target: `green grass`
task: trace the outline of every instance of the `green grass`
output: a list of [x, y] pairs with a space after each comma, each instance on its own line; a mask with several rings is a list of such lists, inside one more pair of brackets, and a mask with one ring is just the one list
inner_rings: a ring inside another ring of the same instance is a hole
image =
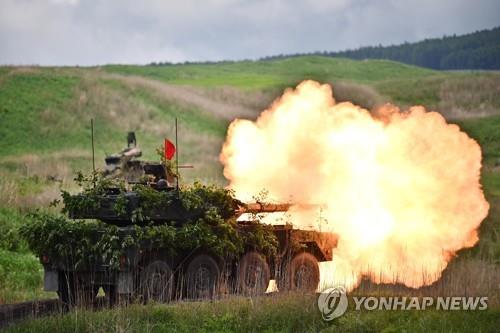
[[485, 162], [490, 165], [494, 164], [500, 157], [500, 116], [492, 116], [490, 117], [463, 120], [456, 122], [464, 132], [465, 132], [470, 136], [478, 141], [482, 150]]
[[[6, 71], [0, 75], [0, 123], [9, 125], [0, 127], [0, 136], [3, 140], [0, 146], [0, 189], [4, 190], [7, 185], [16, 189], [16, 193], [8, 193], [15, 196], [38, 195], [50, 183], [44, 178], [55, 176], [69, 181], [77, 170], [89, 171], [91, 166], [90, 119], [94, 117], [94, 125], [97, 168], [103, 168], [103, 155], [116, 152], [123, 148], [127, 131], [135, 130], [145, 159], [157, 160], [156, 148], [162, 145], [164, 136], [174, 139], [174, 118], [179, 118], [180, 139], [184, 161], [197, 164], [197, 169], [187, 174], [191, 181], [194, 177], [202, 179], [205, 172], [220, 183], [222, 176], [218, 166], [207, 165], [202, 157], [204, 152], [183, 143], [195, 139], [222, 142], [228, 123], [198, 108], [179, 105], [145, 88], [131, 87], [120, 81], [102, 78], [88, 70], [68, 69], [34, 69], [20, 72]], [[219, 175], [213, 173], [216, 168]]]
[[399, 78], [392, 78], [375, 82], [373, 86], [381, 95], [388, 96], [392, 102], [404, 106], [421, 105], [434, 110], [445, 109], [465, 109], [474, 112], [478, 112], [485, 107], [498, 110], [500, 107], [500, 100], [498, 97], [498, 86], [500, 81], [500, 77], [497, 73], [481, 72], [439, 72], [433, 75]]
[[[137, 128], [141, 124], [133, 124], [134, 128], [120, 128], [120, 123], [113, 123], [109, 118], [106, 101], [94, 101], [92, 96], [93, 90], [100, 89], [117, 92], [119, 97], [137, 104], [145, 104], [150, 114], [150, 123], [171, 124], [176, 116], [182, 125], [196, 132], [223, 137], [227, 124], [200, 110], [183, 107], [160, 99], [145, 89], [134, 89], [133, 91], [116, 81], [82, 78], [82, 72], [77, 71], [53, 72], [45, 70], [38, 72], [31, 72], [7, 75], [0, 84], [0, 123], [9, 125], [0, 127], [0, 135], [3, 141], [0, 151], [2, 157], [30, 153], [40, 154], [67, 149], [90, 149], [90, 118], [94, 118], [97, 148], [103, 151], [112, 152], [121, 148], [127, 131]], [[144, 130], [139, 136], [151, 138], [151, 134]], [[158, 144], [162, 143], [162, 137], [156, 137]], [[127, 112], [134, 112], [132, 104]], [[154, 146], [149, 154], [150, 158], [154, 153]]]
[[181, 125], [195, 132], [202, 134], [214, 135], [220, 137], [224, 137], [228, 123], [217, 118], [203, 110], [192, 107], [183, 107], [160, 98], [158, 94], [145, 88], [130, 88], [123, 83], [117, 80], [106, 80], [104, 83], [116, 90], [120, 91], [124, 94], [149, 107], [152, 111], [155, 122], [160, 122], [173, 124], [176, 117]]
[[437, 72], [430, 70], [402, 64], [396, 62], [380, 60], [358, 61], [346, 59], [315, 56], [300, 57], [267, 61], [244, 61], [232, 63], [208, 64], [193, 64], [169, 66], [144, 66], [114, 65], [106, 66], [105, 70], [116, 73], [145, 76], [171, 83], [207, 86], [233, 86], [246, 89], [275, 89], [293, 85], [305, 79], [312, 79], [327, 82], [337, 80], [344, 80], [360, 82], [372, 82], [390, 79], [404, 79], [424, 77], [436, 74]]
[[25, 218], [23, 214], [14, 208], [8, 208], [0, 207], [0, 249], [8, 251], [13, 251], [21, 253], [25, 253], [29, 252], [27, 244], [20, 236], [18, 232], [18, 228], [25, 222]]
[[[74, 133], [69, 137], [66, 131], [60, 131], [64, 124], [71, 110], [66, 109], [68, 102], [74, 97], [74, 90], [79, 81], [78, 77], [53, 73], [24, 74], [11, 75], [3, 81], [0, 87], [0, 106], [0, 136], [4, 143], [9, 143], [2, 146], [2, 154], [7, 155], [30, 151], [45, 151], [62, 147], [79, 146], [79, 142], [82, 138], [81, 133]], [[52, 117], [51, 113], [56, 114]]]
[[375, 86], [378, 92], [385, 96], [390, 96], [391, 100], [396, 103], [404, 106], [421, 105], [432, 108], [436, 106], [439, 102], [439, 87], [444, 78], [436, 75], [431, 77], [399, 79], [391, 79], [375, 83]]
[[33, 299], [55, 297], [54, 293], [43, 292], [43, 269], [38, 259], [32, 253], [23, 253], [8, 251], [0, 249], [0, 304], [7, 303], [11, 303]]
[[94, 312], [84, 310], [62, 316], [56, 316], [28, 321], [7, 329], [6, 332], [17, 333], [28, 332], [169, 332], [341, 332], [496, 332], [500, 324], [500, 311], [496, 309], [481, 311], [438, 311], [434, 310], [420, 311], [355, 311], [352, 307], [341, 317], [329, 322], [323, 321], [317, 308], [315, 296], [299, 295], [284, 295], [268, 297], [252, 298], [234, 298], [213, 302], [202, 302], [180, 303], [172, 305], [162, 305], [134, 306]]
[[[454, 109], [464, 107], [468, 110], [477, 111], [485, 107], [498, 109], [500, 103], [497, 97], [498, 93], [497, 88], [500, 81], [500, 75], [487, 72], [450, 72], [436, 71], [384, 60], [369, 60], [359, 61], [347, 59], [316, 56], [302, 56], [293, 58], [265, 61], [243, 61], [231, 63], [205, 64], [194, 64], [159, 66], [110, 65], [103, 67], [107, 72], [143, 76], [168, 83], [206, 87], [215, 87], [230, 86], [246, 90], [272, 91], [276, 94], [288, 87], [293, 87], [305, 79], [310, 79], [328, 83], [349, 82], [373, 87], [385, 99], [406, 107], [412, 105], [423, 105], [429, 108]], [[471, 99], [470, 94], [481, 95]]]
[[[89, 149], [89, 119], [95, 118], [96, 140], [101, 151], [111, 152], [120, 148], [124, 132], [139, 128], [140, 124], [127, 128], [111, 120], [109, 114], [113, 101], [94, 96], [99, 89], [115, 92], [130, 105], [123, 117], [134, 112], [133, 105], [146, 104], [151, 122], [171, 123], [176, 115], [181, 123], [196, 132], [224, 137], [227, 123], [203, 111], [166, 102], [147, 89], [132, 89], [118, 80], [101, 79], [86, 73], [94, 73], [92, 69], [56, 69], [52, 68], [17, 71], [7, 67], [0, 67], [0, 123], [10, 125], [0, 127], [0, 136], [5, 144], [0, 149], [1, 156], [31, 153], [39, 154], [66, 149]], [[378, 93], [397, 103], [405, 105], [418, 104], [434, 107], [440, 103], [440, 88], [445, 82], [485, 76], [463, 73], [444, 73], [388, 61], [377, 60], [363, 61], [313, 56], [268, 61], [247, 61], [206, 65], [142, 66], [115, 65], [103, 67], [107, 71], [117, 73], [139, 75], [170, 83], [209, 87], [230, 86], [252, 90], [271, 90], [275, 92], [294, 85], [304, 79], [314, 79], [323, 82], [350, 81], [374, 87]], [[146, 129], [138, 135], [149, 137], [145, 140], [150, 143], [152, 138]], [[495, 105], [497, 99], [490, 97]]]
[[21, 224], [25, 222], [26, 217], [16, 209], [12, 208], [0, 208], [0, 304], [5, 303], [10, 303], [30, 299], [54, 297], [53, 293], [43, 292], [42, 288], [43, 276], [43, 269], [38, 259], [29, 250], [25, 240], [20, 237], [18, 230]]
[[95, 125], [95, 131], [100, 133], [101, 142], [117, 142], [117, 135], [123, 131], [116, 130], [107, 122], [103, 120], [97, 106], [87, 103], [81, 103], [82, 95], [88, 88], [81, 75], [74, 71], [62, 71], [45, 69], [40, 70], [16, 73], [4, 76], [0, 82], [0, 124], [9, 124], [9, 126], [0, 126], [0, 136], [5, 144], [1, 145], [1, 157], [31, 153], [42, 155], [45, 153], [67, 149], [87, 149], [90, 145], [90, 118], [96, 118]]
[[500, 263], [500, 173], [495, 166], [500, 162], [500, 115], [482, 118], [461, 120], [456, 122], [460, 127], [464, 131], [478, 142], [481, 147], [483, 156], [483, 168], [481, 174], [481, 182], [487, 199], [490, 204], [490, 209], [488, 217], [482, 223], [480, 229], [480, 241], [473, 249], [467, 250], [472, 257], [479, 257], [496, 263]]
[[[59, 183], [50, 180], [51, 175], [60, 177], [64, 188], [70, 187], [73, 174], [76, 170], [90, 171], [91, 165], [89, 118], [95, 118], [96, 159], [98, 168], [102, 168], [104, 154], [115, 152], [124, 147], [126, 131], [135, 130], [145, 159], [157, 159], [155, 149], [162, 144], [163, 136], [173, 138], [173, 121], [176, 116], [180, 122], [181, 164], [194, 164], [195, 169], [183, 171], [185, 184], [195, 179], [225, 185], [217, 158], [227, 127], [227, 122], [204, 110], [177, 104], [147, 87], [133, 86], [117, 78], [110, 78], [93, 69], [57, 68], [24, 68], [0, 67], [0, 192], [0, 255], [1, 282], [10, 286], [0, 290], [0, 299], [27, 299], [40, 296], [40, 264], [26, 252], [24, 244], [17, 239], [15, 228], [23, 219], [17, 208], [46, 206], [58, 193]], [[351, 82], [359, 94], [363, 95], [367, 86], [386, 99], [402, 105], [422, 104], [436, 109], [447, 103], [453, 107], [465, 107], [470, 110], [478, 110], [485, 105], [498, 110], [500, 103], [497, 93], [500, 75], [493, 73], [439, 72], [388, 61], [361, 61], [313, 56], [267, 61], [247, 61], [206, 65], [144, 66], [112, 65], [103, 67], [105, 72], [142, 76], [168, 83], [207, 88], [230, 86], [238, 88], [245, 93], [262, 91], [274, 94], [305, 79], [313, 79], [326, 82]], [[500, 259], [500, 172], [496, 166], [500, 159], [500, 115], [455, 121], [464, 131], [477, 140], [482, 147], [485, 165], [481, 180], [492, 208], [488, 217], [481, 226], [481, 241], [467, 255], [498, 263]], [[11, 208], [2, 207], [10, 197], [15, 197]], [[23, 263], [18, 266], [11, 264], [17, 261]]]
[[496, 172], [488, 171], [483, 171], [482, 175], [481, 176], [481, 182], [486, 192], [495, 197], [500, 197], [500, 173]]

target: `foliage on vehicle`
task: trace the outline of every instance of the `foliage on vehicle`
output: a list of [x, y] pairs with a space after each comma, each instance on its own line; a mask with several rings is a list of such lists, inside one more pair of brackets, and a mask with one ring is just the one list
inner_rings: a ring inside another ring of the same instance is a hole
[[[211, 185], [207, 186], [199, 183], [179, 191], [157, 191], [147, 185], [135, 184], [132, 191], [138, 194], [140, 203], [133, 213], [133, 224], [125, 229], [96, 220], [72, 220], [61, 214], [56, 215], [39, 211], [31, 213], [29, 222], [22, 226], [20, 233], [26, 240], [33, 252], [39, 255], [46, 255], [67, 267], [74, 268], [90, 267], [95, 264], [106, 263], [114, 269], [118, 268], [121, 254], [129, 247], [154, 248], [164, 248], [174, 254], [180, 251], [202, 248], [221, 257], [228, 257], [240, 255], [249, 247], [267, 254], [274, 254], [278, 244], [271, 227], [257, 223], [249, 228], [238, 228], [234, 214], [238, 204], [231, 191]], [[63, 191], [62, 195], [65, 205], [63, 213], [73, 210], [97, 209], [101, 199], [111, 187], [120, 191], [114, 209], [119, 214], [125, 213], [127, 204], [125, 195], [126, 189], [123, 183], [110, 182], [107, 178], [94, 177], [85, 177], [79, 174], [76, 180], [83, 186], [83, 192], [75, 196]], [[187, 211], [200, 211], [196, 218], [181, 223], [174, 221], [167, 221], [161, 224], [152, 224], [147, 213], [166, 208], [173, 200], [179, 200]]]
[[62, 215], [56, 215], [38, 211], [30, 214], [30, 218], [28, 222], [20, 228], [20, 233], [27, 241], [31, 250], [38, 255], [46, 255], [50, 257], [52, 261], [56, 261], [67, 267], [81, 268], [102, 262], [107, 262], [113, 267], [118, 267], [119, 263], [119, 258], [122, 250], [133, 243], [133, 239], [120, 239], [117, 226], [107, 225], [97, 221], [89, 221], [71, 220]]
[[214, 185], [203, 185], [197, 182], [195, 182], [193, 186], [187, 188], [180, 192], [180, 197], [183, 203], [183, 205], [186, 209], [191, 210], [204, 209], [202, 210], [216, 209], [216, 214], [225, 219], [233, 216], [237, 207], [237, 200], [233, 198], [234, 193], [230, 190], [218, 187]]
[[72, 195], [68, 192], [64, 190], [61, 190], [61, 196], [64, 202], [63, 213], [72, 212], [79, 212], [96, 210], [100, 208], [101, 198], [106, 195], [110, 188], [118, 189], [120, 192], [124, 192], [126, 188], [124, 182], [115, 178], [106, 177], [98, 172], [95, 172], [88, 176], [78, 172], [76, 177], [74, 179], [77, 184], [82, 188], [82, 192], [77, 195]]

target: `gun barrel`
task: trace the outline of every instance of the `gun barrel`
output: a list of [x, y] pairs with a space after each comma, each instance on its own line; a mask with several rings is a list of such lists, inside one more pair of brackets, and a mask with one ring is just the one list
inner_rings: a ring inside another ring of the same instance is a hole
[[239, 208], [237, 211], [237, 217], [245, 213], [251, 213], [255, 214], [260, 213], [287, 212], [292, 206], [297, 207], [303, 209], [311, 209], [320, 207], [319, 205], [309, 204], [304, 204], [282, 203], [264, 203], [257, 202], [253, 203], [247, 203], [239, 206]]
[[279, 203], [281, 204], [267, 203], [260, 203], [256, 202], [258, 203], [249, 203], [241, 210], [245, 213], [256, 213], [265, 212], [269, 213], [274, 212], [284, 212], [288, 210], [293, 205], [289, 204], [285, 204]]

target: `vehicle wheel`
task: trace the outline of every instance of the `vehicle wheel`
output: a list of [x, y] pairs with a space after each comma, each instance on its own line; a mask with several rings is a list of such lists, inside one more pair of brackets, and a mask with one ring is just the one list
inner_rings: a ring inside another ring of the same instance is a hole
[[157, 260], [152, 262], [147, 265], [141, 274], [140, 281], [141, 291], [144, 301], [167, 302], [171, 300], [173, 291], [174, 279], [172, 270], [168, 264], [162, 261]]
[[290, 264], [290, 288], [293, 290], [307, 292], [313, 292], [317, 289], [319, 282], [320, 277], [318, 261], [317, 261], [316, 257], [309, 253], [305, 252], [299, 254], [294, 257]]
[[115, 285], [103, 285], [102, 288], [104, 292], [105, 296], [105, 304], [110, 307], [112, 307], [118, 304], [118, 298], [117, 289]]
[[76, 306], [93, 306], [97, 295], [98, 287], [83, 282], [73, 273], [63, 273], [61, 272], [59, 276], [59, 287], [58, 293], [59, 299], [63, 304], [65, 306], [69, 308]]
[[59, 300], [63, 305], [65, 308], [70, 307], [74, 305], [73, 301], [71, 300], [73, 299], [72, 295], [75, 293], [70, 290], [72, 289], [69, 282], [69, 277], [67, 273], [59, 272], [59, 277], [58, 282], [59, 280], [57, 295], [58, 293]]
[[252, 251], [247, 253], [240, 259], [238, 273], [238, 291], [243, 294], [248, 295], [259, 295], [264, 294], [268, 287], [270, 279], [270, 270], [268, 264], [262, 255], [257, 252]]
[[98, 287], [96, 287], [92, 285], [83, 285], [77, 287], [76, 292], [77, 304], [81, 306], [88, 307], [93, 307], [95, 303], [98, 291]]
[[190, 299], [210, 299], [217, 295], [220, 272], [219, 268], [215, 260], [208, 255], [202, 254], [196, 257], [191, 261], [186, 270], [187, 290], [187, 297]]
[[313, 292], [316, 290], [319, 283], [319, 268], [317, 259], [312, 254], [305, 252], [296, 255], [292, 260], [288, 260], [283, 263], [281, 267], [281, 273], [277, 281], [278, 283], [278, 288], [280, 292], [291, 290], [307, 292]]

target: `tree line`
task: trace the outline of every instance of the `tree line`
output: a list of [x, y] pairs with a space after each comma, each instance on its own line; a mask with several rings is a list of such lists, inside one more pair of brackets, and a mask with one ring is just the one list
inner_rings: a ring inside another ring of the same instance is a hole
[[[269, 56], [257, 59], [261, 61], [281, 59], [309, 55], [317, 55], [331, 57], [339, 57], [359, 60], [368, 59], [387, 59], [413, 65], [441, 70], [477, 69], [482, 70], [500, 70], [500, 26], [489, 30], [483, 30], [459, 36], [453, 35], [440, 38], [427, 39], [413, 43], [406, 42], [399, 45], [384, 46], [380, 45], [363, 47], [357, 49], [334, 52], [330, 51], [319, 51], [308, 53], [284, 54]], [[238, 62], [230, 60], [219, 61], [185, 62], [180, 64], [188, 65], [193, 64], [217, 64], [224, 63], [228, 64]], [[175, 65], [169, 62], [154, 62], [149, 65], [158, 66]]]
[[[309, 55], [318, 55], [334, 57], [341, 57], [359, 60], [366, 59], [387, 59], [418, 66], [441, 70], [468, 69], [482, 69], [487, 70], [500, 69], [500, 26], [489, 30], [484, 30], [460, 36], [453, 35], [440, 38], [428, 39], [414, 43], [410, 43], [406, 42], [400, 45], [382, 46], [383, 45], [375, 46], [361, 47], [357, 49], [337, 52], [332, 52], [326, 51], [309, 53]], [[281, 55], [262, 58], [264, 60], [269, 60], [303, 55], [305, 54], [294, 54], [292, 55]]]

